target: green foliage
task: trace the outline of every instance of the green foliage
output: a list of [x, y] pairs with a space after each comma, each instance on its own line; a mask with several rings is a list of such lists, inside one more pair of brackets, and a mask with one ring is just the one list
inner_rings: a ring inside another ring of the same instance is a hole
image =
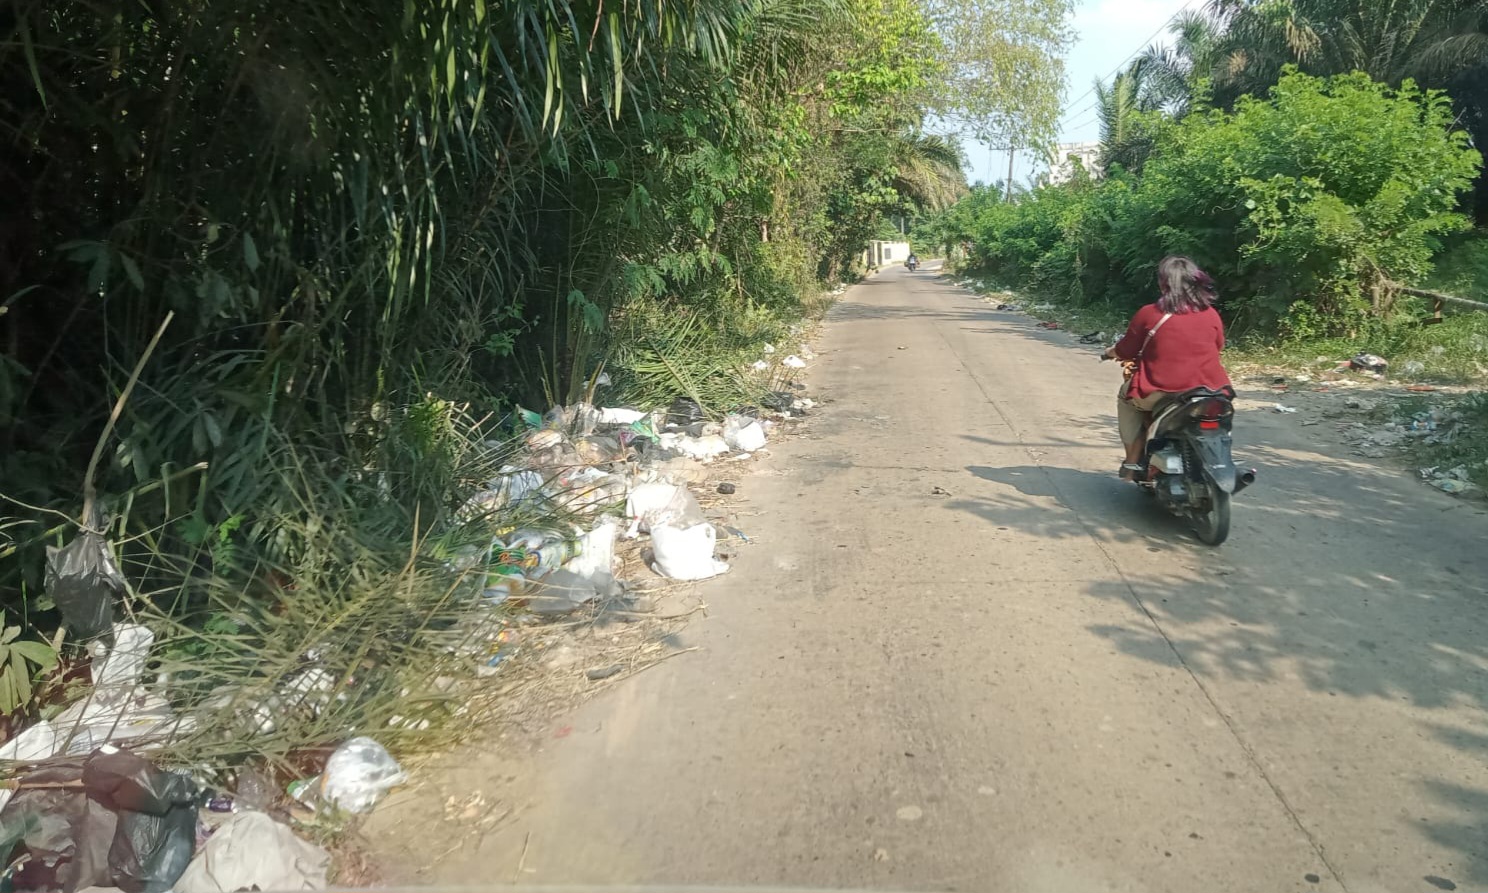
[[0, 715], [11, 715], [31, 701], [37, 676], [56, 667], [58, 658], [56, 651], [47, 643], [20, 639], [22, 628], [18, 626], [7, 626], [0, 630]]
[[1446, 97], [1405, 84], [1393, 90], [1357, 74], [1325, 80], [1289, 72], [1265, 99], [1242, 98], [1232, 112], [1212, 110], [1153, 128], [1151, 154], [1139, 175], [1118, 171], [1100, 184], [1081, 182], [1038, 190], [1029, 200], [1010, 205], [988, 204], [963, 224], [961, 235], [976, 242], [973, 259], [1006, 281], [1077, 302], [1106, 301], [1130, 308], [1152, 299], [1155, 264], [1167, 253], [1191, 254], [1220, 281], [1225, 313], [1253, 326], [1300, 337], [1361, 330], [1390, 308], [1390, 282], [1420, 282], [1430, 271], [1430, 261], [1443, 236], [1466, 226], [1454, 208], [1481, 161], [1460, 132], [1451, 132], [1452, 112]]
[[1478, 229], [1449, 239], [1443, 252], [1435, 259], [1433, 272], [1427, 280], [1425, 288], [1479, 301], [1488, 302], [1488, 231]]
[[1138, 65], [1117, 75], [1109, 87], [1098, 81], [1094, 84], [1102, 145], [1101, 174], [1107, 173], [1115, 166], [1131, 172], [1139, 172], [1152, 150], [1156, 132], [1160, 130], [1162, 118], [1156, 114], [1159, 106], [1147, 87], [1145, 69]]
[[1236, 79], [1251, 86], [1273, 82], [1284, 65], [1296, 64], [1312, 74], [1329, 75], [1360, 71], [1375, 79], [1393, 84], [1410, 77], [1427, 78], [1441, 85], [1452, 73], [1480, 65], [1488, 49], [1480, 30], [1481, 17], [1488, 7], [1482, 0], [1405, 0], [1384, 4], [1371, 0], [1220, 0], [1212, 5], [1223, 31], [1227, 65]]
[[[1051, 119], [1065, 2], [924, 4], [914, 0], [646, 0], [620, 5], [584, 0], [373, 2], [359, 6], [206, 0], [184, 7], [67, 5], [24, 0], [6, 9], [12, 39], [0, 43], [0, 189], [0, 487], [27, 506], [6, 519], [0, 599], [17, 606], [40, 582], [44, 546], [70, 531], [79, 483], [123, 384], [168, 312], [175, 320], [146, 365], [104, 449], [97, 490], [133, 593], [129, 607], [161, 633], [162, 674], [183, 684], [180, 707], [212, 711], [213, 688], [247, 679], [265, 697], [316, 648], [349, 690], [339, 706], [256, 748], [281, 750], [385, 719], [433, 640], [430, 630], [464, 611], [435, 560], [464, 496], [500, 466], [501, 421], [512, 406], [575, 400], [604, 364], [625, 394], [650, 404], [691, 393], [715, 410], [758, 399], [759, 384], [741, 373], [760, 348], [818, 305], [823, 281], [852, 276], [854, 259], [882, 220], [950, 205], [965, 189], [955, 142], [924, 132], [925, 111], [951, 63], [1002, 46], [1007, 58], [980, 58], [1000, 79], [960, 98], [1004, 122]], [[192, 746], [227, 754], [242, 711], [223, 707], [226, 720]], [[943, 31], [944, 13], [973, 10], [979, 30]]]
[[934, 95], [934, 109], [945, 119], [955, 121], [982, 140], [1036, 146], [1046, 145], [1052, 140], [1059, 113], [1059, 102], [1064, 84], [1063, 55], [1072, 37], [1068, 19], [1074, 5], [1072, 0], [925, 0], [926, 11], [945, 46], [945, 67]]

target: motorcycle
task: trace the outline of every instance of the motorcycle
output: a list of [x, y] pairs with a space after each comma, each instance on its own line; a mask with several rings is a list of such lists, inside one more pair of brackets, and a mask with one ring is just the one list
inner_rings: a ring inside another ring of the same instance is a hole
[[1228, 387], [1220, 389], [1199, 388], [1177, 395], [1154, 408], [1147, 429], [1143, 464], [1146, 475], [1135, 479], [1138, 486], [1176, 516], [1187, 518], [1200, 542], [1213, 546], [1221, 545], [1229, 536], [1232, 499], [1256, 481], [1256, 469], [1239, 471], [1231, 455], [1234, 390]]
[[906, 266], [908, 270], [912, 272], [916, 270], [919, 264], [917, 260], [911, 259], [906, 262]]

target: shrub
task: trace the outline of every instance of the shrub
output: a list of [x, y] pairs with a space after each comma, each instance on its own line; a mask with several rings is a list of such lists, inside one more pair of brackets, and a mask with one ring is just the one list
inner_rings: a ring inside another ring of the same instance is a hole
[[1396, 90], [1357, 73], [1325, 80], [1289, 71], [1265, 98], [1243, 97], [1233, 111], [1209, 110], [1151, 130], [1152, 152], [1139, 176], [1117, 171], [1097, 185], [1080, 182], [1040, 189], [1022, 203], [982, 207], [963, 233], [977, 243], [973, 258], [1004, 280], [1055, 297], [1112, 301], [1133, 306], [1149, 299], [1156, 263], [1168, 253], [1190, 254], [1219, 279], [1227, 313], [1262, 329], [1299, 337], [1357, 331], [1392, 307], [1391, 283], [1422, 281], [1444, 235], [1465, 229], [1467, 220], [1454, 209], [1481, 163], [1462, 133], [1452, 131], [1451, 101], [1442, 93], [1421, 91], [1408, 81]]

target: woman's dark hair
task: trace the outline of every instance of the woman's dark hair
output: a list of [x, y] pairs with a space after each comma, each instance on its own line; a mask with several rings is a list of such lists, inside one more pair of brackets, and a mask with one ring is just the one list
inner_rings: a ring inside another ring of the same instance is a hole
[[1180, 314], [1201, 311], [1210, 307], [1216, 298], [1216, 287], [1211, 277], [1196, 265], [1193, 260], [1185, 256], [1168, 256], [1161, 261], [1158, 271], [1158, 279], [1161, 295], [1158, 302], [1159, 308], [1165, 313]]

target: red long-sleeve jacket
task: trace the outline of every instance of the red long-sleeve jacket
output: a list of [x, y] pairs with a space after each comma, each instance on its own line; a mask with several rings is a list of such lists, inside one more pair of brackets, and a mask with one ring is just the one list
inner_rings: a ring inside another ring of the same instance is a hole
[[[1231, 383], [1219, 357], [1225, 342], [1223, 322], [1216, 310], [1208, 308], [1201, 311], [1176, 314], [1161, 327], [1148, 343], [1132, 382], [1131, 397], [1140, 398], [1157, 391], [1179, 393], [1199, 387], [1220, 388]], [[1116, 344], [1114, 352], [1121, 359], [1132, 360], [1141, 352], [1148, 333], [1162, 319], [1163, 313], [1156, 303], [1143, 306], [1134, 316], [1124, 337]]]

